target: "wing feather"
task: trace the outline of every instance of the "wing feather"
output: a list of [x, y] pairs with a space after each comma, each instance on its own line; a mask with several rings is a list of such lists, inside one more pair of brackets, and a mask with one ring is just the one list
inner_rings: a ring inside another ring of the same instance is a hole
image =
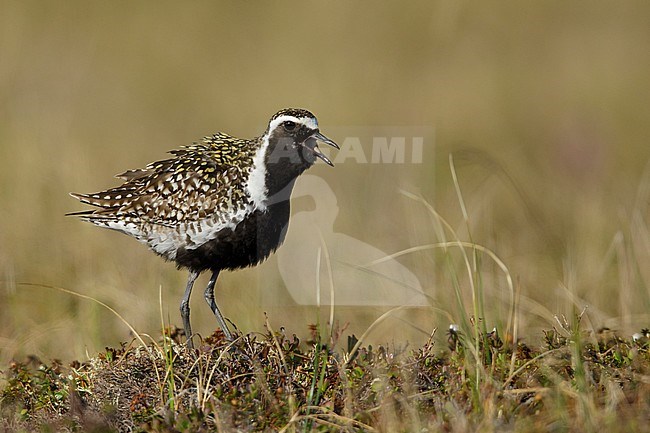
[[128, 170], [115, 176], [126, 181], [121, 185], [107, 190], [89, 194], [71, 193], [71, 196], [86, 204], [100, 209], [69, 213], [95, 223], [124, 220], [168, 226], [199, 221], [215, 214], [238, 212], [242, 206], [248, 205], [244, 180], [250, 170], [254, 153], [259, 146], [259, 142], [254, 140], [241, 140], [222, 133], [218, 133], [212, 136], [205, 137], [202, 142], [180, 148], [169, 152], [173, 157], [148, 164], [145, 168]]

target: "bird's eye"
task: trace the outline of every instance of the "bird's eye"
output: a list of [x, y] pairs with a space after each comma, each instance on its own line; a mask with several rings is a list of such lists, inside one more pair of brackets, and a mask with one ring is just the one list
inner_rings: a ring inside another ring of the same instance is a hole
[[296, 123], [291, 121], [286, 121], [284, 122], [283, 123], [283, 127], [286, 129], [284, 130], [290, 131], [294, 130], [296, 127]]

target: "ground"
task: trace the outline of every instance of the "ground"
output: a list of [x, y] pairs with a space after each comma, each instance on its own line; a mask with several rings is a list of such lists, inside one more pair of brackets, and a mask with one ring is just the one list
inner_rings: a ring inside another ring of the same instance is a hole
[[593, 336], [576, 326], [572, 329], [562, 327], [544, 332], [538, 349], [493, 332], [448, 331], [448, 347], [439, 347], [431, 341], [419, 348], [380, 347], [365, 346], [353, 336], [324, 338], [314, 328], [309, 342], [268, 329], [266, 333], [242, 335], [230, 344], [219, 331], [200, 343], [195, 351], [187, 349], [176, 329], [167, 329], [159, 341], [146, 345], [138, 338], [117, 348], [109, 348], [83, 364], [75, 362], [68, 366], [32, 358], [6, 366], [1, 394], [2, 427], [6, 431], [139, 431], [168, 432], [241, 431], [532, 431], [650, 431], [650, 356], [646, 329], [631, 339], [623, 339], [607, 328]]

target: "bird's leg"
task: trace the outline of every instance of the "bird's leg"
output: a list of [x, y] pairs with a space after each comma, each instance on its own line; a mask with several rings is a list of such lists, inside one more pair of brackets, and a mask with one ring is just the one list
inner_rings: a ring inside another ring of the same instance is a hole
[[180, 305], [180, 310], [182, 319], [188, 348], [193, 349], [191, 326], [190, 321], [190, 298], [194, 282], [199, 275], [199, 272], [194, 271], [190, 271], [185, 292]]
[[225, 321], [216, 303], [214, 295], [214, 289], [219, 273], [218, 269], [217, 271], [214, 271], [207, 286], [204, 294], [206, 302], [207, 302], [214, 314], [219, 324], [227, 339], [231, 341], [233, 340], [233, 337], [229, 330]]

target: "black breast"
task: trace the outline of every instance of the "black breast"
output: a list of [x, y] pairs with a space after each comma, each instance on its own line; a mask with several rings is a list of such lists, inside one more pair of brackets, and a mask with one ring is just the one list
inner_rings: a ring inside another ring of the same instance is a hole
[[263, 211], [255, 211], [248, 216], [233, 229], [224, 229], [212, 240], [195, 249], [178, 249], [175, 261], [179, 267], [185, 267], [197, 271], [209, 270], [236, 269], [251, 266], [257, 264], [265, 259], [280, 246], [284, 239], [288, 227], [290, 211], [290, 201], [286, 199], [270, 205]]

